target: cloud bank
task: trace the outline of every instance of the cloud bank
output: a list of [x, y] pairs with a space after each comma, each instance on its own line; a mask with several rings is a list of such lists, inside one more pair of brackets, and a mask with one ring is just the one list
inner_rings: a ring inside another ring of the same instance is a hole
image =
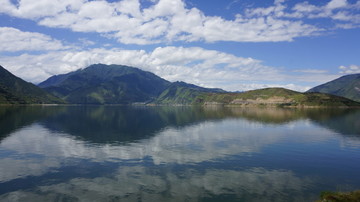
[[221, 41], [248, 42], [268, 42], [291, 41], [295, 38], [317, 35], [331, 27], [319, 27], [316, 23], [307, 21], [322, 18], [330, 20], [334, 25], [330, 28], [349, 28], [360, 27], [360, 15], [356, 14], [360, 7], [360, 1], [354, 4], [350, 4], [345, 0], [333, 0], [322, 6], [313, 5], [306, 2], [299, 3], [291, 7], [281, 0], [275, 0], [273, 5], [263, 8], [250, 8], [241, 13], [236, 14], [231, 20], [216, 16], [208, 16], [200, 10], [194, 7], [189, 7], [184, 0], [165, 0], [151, 1], [150, 6], [144, 7], [139, 0], [124, 0], [116, 2], [79, 0], [55, 0], [51, 1], [43, 0], [39, 1], [21, 0], [15, 3], [9, 0], [3, 0], [0, 4], [0, 12], [19, 18], [31, 19], [40, 25], [55, 28], [65, 28], [77, 32], [97, 32], [116, 39], [121, 43], [128, 44], [151, 44], [181, 41], [191, 42], [196, 41], [214, 42]]

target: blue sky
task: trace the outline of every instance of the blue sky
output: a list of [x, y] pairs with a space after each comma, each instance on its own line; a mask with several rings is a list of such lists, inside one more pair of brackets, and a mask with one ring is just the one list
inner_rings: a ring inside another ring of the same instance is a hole
[[284, 87], [295, 90], [303, 91], [346, 74], [360, 73], [360, 0], [293, 1], [289, 0], [262, 1], [244, 0], [228, 0], [216, 1], [194, 0], [38, 0], [0, 0], [0, 64], [16, 75], [30, 82], [38, 83], [53, 75], [66, 73], [97, 63], [130, 65], [151, 72], [171, 81], [183, 81], [206, 87], [218, 87], [232, 91], [238, 91], [270, 87]]

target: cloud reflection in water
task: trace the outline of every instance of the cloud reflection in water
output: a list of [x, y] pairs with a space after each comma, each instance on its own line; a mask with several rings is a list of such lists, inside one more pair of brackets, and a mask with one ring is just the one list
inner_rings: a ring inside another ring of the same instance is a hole
[[[352, 139], [355, 149], [359, 139], [353, 136], [339, 138], [337, 133], [313, 123], [310, 119], [300, 118], [282, 122], [283, 117], [292, 116], [290, 112], [278, 113], [275, 123], [266, 121], [272, 112], [268, 111], [232, 111], [243, 115], [204, 120], [180, 126], [168, 125], [155, 131], [153, 135], [145, 135], [146, 138], [127, 141], [121, 144], [106, 141], [98, 142], [71, 133], [61, 132], [70, 130], [55, 130], [51, 127], [47, 128], [47, 122], [38, 122], [16, 130], [3, 139], [0, 144], [0, 184], [5, 186], [21, 182], [38, 181], [26, 187], [11, 190], [0, 195], [0, 200], [37, 201], [64, 199], [65, 200], [99, 201], [120, 200], [135, 200], [152, 201], [156, 200], [193, 201], [224, 196], [229, 196], [239, 199], [258, 201], [274, 200], [279, 201], [304, 201], [318, 197], [309, 191], [322, 179], [298, 173], [281, 164], [271, 164], [271, 159], [265, 159], [267, 162], [257, 162], [256, 166], [248, 164], [243, 159], [254, 159], [278, 148], [290, 153], [284, 157], [301, 156], [306, 163], [305, 152], [291, 146], [293, 145], [323, 144], [330, 141]], [[255, 121], [259, 115], [266, 120]], [[49, 175], [58, 177], [50, 180]]]

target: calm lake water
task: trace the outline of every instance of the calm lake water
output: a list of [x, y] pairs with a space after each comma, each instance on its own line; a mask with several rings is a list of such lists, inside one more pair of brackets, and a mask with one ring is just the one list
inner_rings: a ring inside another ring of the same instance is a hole
[[37, 107], [0, 107], [0, 201], [313, 201], [319, 198], [320, 193], [325, 190], [344, 191], [360, 189], [360, 111], [352, 109], [315, 109], [309, 110], [287, 109], [233, 108], [155, 107], [83, 106], [39, 106]]

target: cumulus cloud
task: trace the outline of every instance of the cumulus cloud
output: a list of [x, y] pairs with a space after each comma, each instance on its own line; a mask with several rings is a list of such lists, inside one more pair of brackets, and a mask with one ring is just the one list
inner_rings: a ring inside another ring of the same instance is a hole
[[231, 21], [218, 16], [208, 16], [200, 10], [194, 7], [189, 7], [184, 0], [166, 0], [152, 1], [149, 7], [143, 8], [139, 0], [122, 0], [115, 2], [78, 0], [74, 1], [69, 0], [63, 1], [58, 0], [54, 1], [44, 0], [33, 2], [29, 0], [22, 0], [16, 5], [9, 0], [5, 0], [0, 3], [0, 12], [13, 16], [35, 20], [39, 25], [58, 28], [67, 28], [79, 32], [94, 32], [106, 34], [125, 44], [149, 44], [180, 41], [204, 41], [208, 42], [225, 41], [248, 42], [291, 41], [298, 37], [317, 35], [324, 29], [314, 24], [305, 23], [302, 18], [313, 18], [324, 17], [341, 21], [337, 28], [343, 27], [358, 26], [360, 16], [351, 11], [359, 7], [353, 6], [344, 0], [333, 0], [323, 6], [317, 6], [306, 3], [298, 3], [291, 9], [282, 1], [275, 1], [273, 5], [265, 8], [248, 8], [242, 13], [237, 13]]
[[54, 16], [66, 11], [71, 11], [78, 10], [85, 1], [86, 0], [36, 0], [38, 1], [26, 0], [15, 1], [7, 0], [2, 0], [0, 3], [0, 13], [4, 13], [13, 16], [23, 18], [36, 20], [48, 16]]
[[360, 73], [360, 66], [358, 65], [352, 65], [348, 66], [341, 66], [339, 67], [340, 71], [340, 73], [345, 74], [351, 74]]
[[10, 27], [0, 27], [0, 53], [5, 51], [9, 52], [18, 51], [42, 51], [57, 50], [66, 49], [67, 47], [63, 45], [61, 41], [54, 39], [49, 36], [40, 33], [32, 32], [24, 32], [18, 29]]

